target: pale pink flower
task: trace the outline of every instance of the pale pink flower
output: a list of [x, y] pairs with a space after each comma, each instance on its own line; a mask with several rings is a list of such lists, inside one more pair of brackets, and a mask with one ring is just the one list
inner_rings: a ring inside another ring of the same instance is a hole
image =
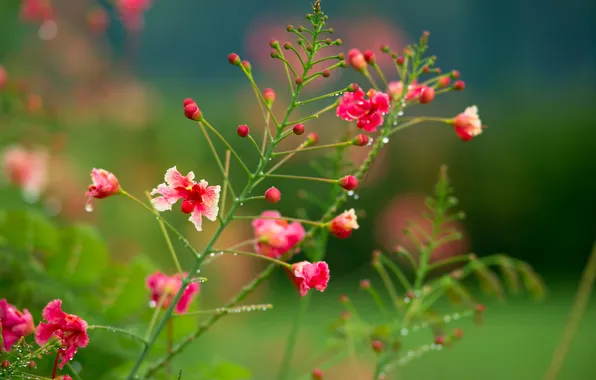
[[152, 4], [152, 0], [117, 0], [117, 7], [124, 25], [127, 29], [131, 30], [135, 30], [142, 29], [144, 24], [144, 20], [143, 13], [149, 9]]
[[[430, 87], [423, 85], [419, 85], [416, 81], [408, 86], [408, 91], [404, 98], [406, 102], [413, 101], [419, 101], [422, 96]], [[402, 94], [404, 85], [401, 81], [393, 81], [388, 84], [388, 91], [392, 98], [396, 100], [400, 98]]]
[[101, 199], [113, 195], [120, 193], [120, 186], [117, 178], [114, 174], [103, 169], [97, 169], [93, 168], [91, 174], [93, 184], [89, 186], [86, 196], [90, 198], [96, 198]]
[[354, 92], [345, 92], [341, 99], [336, 111], [337, 116], [347, 121], [357, 121], [357, 127], [368, 132], [375, 132], [378, 126], [382, 125], [384, 119], [384, 115], [389, 112], [390, 104], [390, 99], [388, 95], [382, 92], [379, 92], [372, 89], [367, 92], [365, 99], [365, 92], [360, 88]]
[[23, 21], [41, 22], [54, 18], [54, 10], [51, 4], [50, 0], [22, 0], [20, 10], [20, 16]]
[[354, 229], [358, 229], [357, 217], [354, 209], [349, 209], [351, 210], [346, 211], [332, 219], [328, 226], [330, 233], [334, 236], [338, 238], [344, 239], [349, 237]]
[[5, 298], [0, 301], [0, 325], [2, 332], [2, 339], [4, 343], [4, 350], [10, 351], [13, 345], [22, 337], [24, 337], [34, 332], [35, 328], [32, 316], [26, 308], [21, 312], [14, 306], [8, 303]]
[[483, 126], [480, 119], [478, 114], [478, 110], [477, 106], [473, 105], [474, 106], [467, 107], [464, 112], [457, 115], [454, 119], [454, 128], [456, 133], [461, 140], [465, 141], [469, 141], [474, 137], [482, 133]]
[[252, 224], [257, 242], [255, 248], [257, 253], [274, 258], [278, 258], [296, 246], [305, 236], [305, 230], [299, 222], [294, 222], [290, 223], [286, 220], [276, 219], [267, 219], [270, 218], [281, 218], [281, 214], [276, 211], [265, 211], [260, 215], [267, 218], [255, 219]]
[[3, 170], [6, 178], [12, 183], [20, 187], [23, 191], [24, 196], [31, 201], [37, 200], [39, 196], [46, 186], [47, 178], [48, 155], [46, 151], [41, 149], [29, 150], [17, 145], [13, 145], [5, 149], [3, 153], [2, 162]]
[[171, 210], [171, 208], [177, 201], [182, 199], [181, 207], [182, 213], [191, 214], [189, 220], [194, 224], [197, 231], [202, 231], [202, 215], [212, 221], [216, 221], [219, 210], [218, 205], [221, 190], [220, 186], [208, 186], [207, 181], [203, 180], [198, 182], [194, 182], [195, 174], [191, 171], [184, 177], [175, 166], [167, 170], [165, 177], [165, 183], [158, 185], [158, 187], [152, 190], [151, 195], [161, 194], [151, 200], [157, 211], [162, 211]]
[[[147, 287], [151, 292], [151, 301], [153, 305], [157, 305], [164, 296], [161, 306], [164, 310], [170, 306], [174, 298], [182, 286], [182, 279], [189, 275], [186, 273], [169, 276], [158, 271], [155, 273], [147, 277], [146, 282]], [[199, 292], [200, 288], [198, 282], [193, 282], [187, 285], [181, 297], [175, 307], [175, 311], [180, 314], [185, 313], [188, 309], [192, 300]]]
[[35, 341], [41, 346], [45, 345], [53, 336], [61, 341], [61, 347], [59, 351], [60, 359], [59, 367], [62, 368], [74, 357], [79, 347], [86, 347], [89, 342], [89, 338], [87, 332], [87, 322], [75, 315], [65, 313], [61, 308], [62, 304], [62, 300], [56, 299], [47, 304], [42, 313], [43, 317], [48, 323], [41, 322], [37, 327], [35, 333]]
[[315, 289], [322, 292], [326, 289], [330, 277], [328, 264], [325, 262], [319, 262], [311, 263], [307, 261], [301, 261], [303, 262], [296, 263], [292, 265], [292, 270], [295, 282], [299, 289], [301, 296], [305, 296], [309, 289]]

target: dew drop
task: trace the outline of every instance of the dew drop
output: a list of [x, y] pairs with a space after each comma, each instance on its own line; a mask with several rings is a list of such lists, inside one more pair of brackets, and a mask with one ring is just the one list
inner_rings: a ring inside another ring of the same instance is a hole
[[351, 190], [347, 192], [348, 197], [349, 196], [353, 196], [354, 195], [354, 191]]
[[199, 270], [198, 268], [196, 271], [197, 274], [201, 272], [200, 268]]
[[235, 251], [233, 255], [236, 256], [237, 256], [237, 253]]
[[153, 300], [149, 301], [149, 305], [148, 303], [149, 308], [155, 308], [157, 306], [157, 302]]
[[354, 198], [355, 200], [359, 199], [359, 195], [358, 194], [354, 194]]
[[240, 203], [240, 206], [243, 206], [244, 204], [245, 203]]
[[401, 333], [402, 336], [404, 336], [408, 335], [409, 332], [408, 329], [404, 328], [402, 328], [400, 333]]
[[93, 210], [93, 206], [89, 201], [85, 206], [85, 210], [88, 212], [92, 212]]
[[445, 323], [449, 323], [452, 319], [450, 315], [445, 315], [444, 318]]
[[382, 141], [384, 144], [385, 144], [389, 142], [389, 138], [385, 137], [384, 137]]
[[225, 253], [222, 251], [218, 253], [221, 255], [222, 255]]
[[210, 256], [213, 257], [215, 256], [215, 253], [210, 253]]
[[398, 117], [399, 115], [400, 117], [404, 115], [404, 112], [403, 111], [399, 111], [398, 113]]

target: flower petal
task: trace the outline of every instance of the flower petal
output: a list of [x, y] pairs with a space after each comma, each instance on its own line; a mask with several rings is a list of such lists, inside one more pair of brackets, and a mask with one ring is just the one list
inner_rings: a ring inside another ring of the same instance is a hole
[[192, 222], [194, 224], [197, 231], [202, 231], [202, 213], [196, 208], [195, 208], [188, 220]]
[[175, 188], [176, 187], [183, 187], [185, 188], [193, 184], [194, 174], [191, 170], [185, 177], [177, 170], [176, 166], [168, 169], [166, 173], [164, 178], [169, 187]]

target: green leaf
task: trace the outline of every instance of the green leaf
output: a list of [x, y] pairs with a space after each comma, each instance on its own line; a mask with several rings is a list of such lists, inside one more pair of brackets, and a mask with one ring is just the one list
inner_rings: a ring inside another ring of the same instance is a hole
[[[248, 379], [252, 377], [251, 372], [247, 369], [237, 364], [226, 362], [220, 362], [215, 364], [204, 371], [201, 377], [202, 380], [227, 380]], [[181, 379], [185, 379], [185, 374], [183, 373]], [[189, 376], [186, 378], [193, 378], [193, 376]]]
[[65, 280], [65, 282], [71, 285], [88, 285], [96, 283], [100, 278], [105, 269], [108, 267], [109, 255], [107, 248], [105, 244], [95, 229], [87, 226], [80, 225], [68, 227], [62, 230], [61, 236], [62, 248], [48, 263], [48, 273], [55, 278]]
[[49, 256], [55, 254], [59, 249], [60, 244], [59, 237], [59, 232], [52, 222], [48, 220], [46, 216], [36, 211], [28, 210], [12, 210], [4, 213], [0, 221], [0, 235], [3, 241], [3, 244], [21, 251], [28, 252], [41, 252]]

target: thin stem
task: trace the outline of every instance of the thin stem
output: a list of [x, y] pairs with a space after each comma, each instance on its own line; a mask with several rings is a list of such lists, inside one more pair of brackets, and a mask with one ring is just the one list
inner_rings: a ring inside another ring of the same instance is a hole
[[366, 288], [366, 290], [373, 298], [375, 302], [384, 314], [388, 313], [387, 312], [386, 308], [382, 300], [379, 295], [374, 289], [372, 285], [370, 285], [370, 286]]
[[[182, 273], [183, 271], [180, 264], [170, 238], [163, 221], [159, 217], [157, 220], [161, 231], [167, 244], [168, 250], [176, 267], [177, 273]], [[145, 193], [147, 198], [151, 202], [152, 198], [149, 192], [147, 190]], [[155, 212], [159, 212], [154, 208]]]
[[227, 197], [227, 192], [229, 181], [230, 162], [231, 156], [231, 152], [228, 150], [226, 150], [225, 162], [224, 175], [224, 185], [221, 203], [220, 212], [219, 216], [221, 217], [223, 216], [225, 212], [225, 208]]
[[290, 50], [292, 50], [296, 55], [300, 61], [302, 67], [305, 68], [305, 64], [300, 53], [297, 51], [293, 45], [290, 45]]
[[381, 259], [385, 265], [387, 265], [389, 268], [394, 274], [404, 288], [405, 289], [411, 289], [411, 286], [412, 287], [410, 282], [404, 274], [395, 263], [388, 258], [382, 255]]
[[259, 154], [260, 157], [263, 161], [264, 159], [264, 157], [261, 151], [261, 150], [251, 134], [249, 134], [248, 137], [251, 142], [252, 142], [256, 149]]
[[470, 260], [470, 256], [468, 255], [460, 255], [446, 259], [441, 260], [436, 262], [428, 267], [429, 272], [433, 270], [437, 269], [446, 265], [452, 264], [460, 262], [466, 262]]
[[253, 174], [252, 173], [241, 158], [237, 153], [227, 141], [206, 119], [202, 119], [201, 123], [202, 123], [214, 133], [227, 147], [238, 161], [243, 168], [247, 173], [249, 176]]
[[265, 198], [265, 196], [263, 195], [261, 196], [255, 196], [246, 198], [241, 201], [245, 202], [255, 200], [264, 200]]
[[324, 223], [312, 221], [304, 219], [287, 217], [274, 217], [262, 216], [258, 215], [260, 216], [235, 216], [234, 219], [237, 220], [242, 220], [249, 219], [247, 220], [263, 219], [276, 220], [291, 221], [322, 227], [326, 225]]
[[400, 311], [400, 304], [396, 289], [387, 272], [382, 263], [379, 261], [378, 265], [374, 265], [374, 267], [377, 271], [383, 282], [387, 291], [388, 292], [393, 304], [397, 311]]
[[[249, 239], [236, 244], [230, 247], [226, 248], [226, 250], [233, 250], [246, 245], [250, 244], [254, 244], [259, 241], [257, 240], [259, 239]], [[220, 255], [216, 256], [211, 257], [211, 256], [203, 262], [203, 266], [210, 264], [213, 261], [218, 257], [222, 256]], [[219, 249], [218, 249], [214, 249], [214, 251], [223, 251]]]
[[275, 116], [265, 100], [262, 93], [260, 92], [258, 87], [252, 76], [252, 74], [248, 72], [246, 68], [244, 66], [240, 65], [240, 67], [247, 77], [253, 88], [258, 97], [270, 115], [275, 125], [279, 128], [279, 123], [275, 117]]
[[225, 169], [221, 161], [213, 143], [206, 129], [201, 122], [199, 124], [200, 128], [206, 139], [213, 155], [215, 159], [221, 174], [223, 178], [229, 189], [231, 195], [235, 198], [235, 194], [230, 181], [225, 179], [227, 178]]
[[[75, 369], [73, 365], [69, 362], [67, 364], [68, 369], [70, 369], [71, 373], [73, 376], [75, 380], [82, 380], [81, 376], [78, 373]], [[28, 380], [30, 379], [28, 378], [27, 378]]]
[[374, 89], [379, 90], [379, 88], [374, 79], [370, 74], [368, 70], [366, 68], [363, 72], [364, 75], [369, 81], [373, 87]]
[[[152, 333], [159, 314], [163, 305], [168, 294], [167, 292], [164, 292], [158, 300], [147, 330], [144, 340], [148, 341], [151, 336]], [[184, 288], [186, 287], [185, 285]]]
[[274, 174], [264, 174], [263, 177], [268, 178], [283, 178], [288, 179], [305, 180], [335, 184], [339, 181], [330, 179], [324, 178], [319, 178], [303, 176], [288, 175]]
[[292, 126], [299, 123], [303, 123], [309, 120], [313, 119], [317, 119], [319, 116], [319, 114], [315, 114], [308, 116], [295, 121], [288, 122], [287, 125], [282, 126], [284, 127], [289, 126]]
[[283, 52], [279, 46], [277, 50], [281, 56], [284, 60], [284, 67], [288, 81], [289, 87], [292, 94], [294, 93], [294, 83], [290, 74], [290, 68], [296, 77], [297, 75], [294, 69], [291, 65], [285, 58], [285, 56]]
[[178, 314], [174, 316], [176, 317], [194, 316], [208, 314], [224, 313], [222, 312], [229, 313], [233, 313], [255, 311], [263, 311], [268, 310], [273, 308], [273, 304], [259, 304], [253, 305], [240, 306], [228, 308], [220, 308], [204, 310], [192, 312], [188, 312], [183, 314]]
[[292, 74], [296, 77], [298, 76], [296, 72], [289, 62], [287, 61], [283, 55], [284, 54], [281, 54], [277, 57], [276, 58], [282, 61], [286, 67], [287, 68], [289, 68], [292, 72]]
[[246, 256], [264, 260], [269, 261], [278, 265], [291, 269], [291, 265], [280, 260], [275, 259], [264, 255], [262, 255], [255, 253], [243, 251], [233, 250], [221, 250], [217, 252], [231, 253]]
[[297, 313], [290, 329], [283, 356], [278, 373], [277, 380], [283, 380], [287, 378], [290, 368], [292, 357], [294, 353], [295, 345], [301, 323], [305, 316], [311, 299], [310, 294], [307, 294], [307, 296], [300, 299], [300, 308], [298, 313]]
[[373, 67], [379, 75], [382, 81], [384, 82], [385, 86], [389, 85], [385, 78], [383, 74], [381, 69], [380, 68], [377, 63], [373, 63], [372, 65]]
[[56, 377], [58, 366], [59, 360], [62, 350], [60, 349], [58, 349], [56, 355], [53, 366], [52, 375], [51, 379], [55, 379]]
[[334, 97], [332, 96], [337, 96], [344, 93], [344, 92], [348, 91], [348, 87], [323, 95], [319, 96], [309, 99], [297, 102], [297, 106], [301, 106], [312, 102], [329, 98]]
[[266, 133], [263, 134], [263, 138], [261, 147], [261, 151], [265, 153], [266, 144], [267, 140], [267, 136], [269, 136], [269, 140], [272, 142], [273, 141], [273, 137], [271, 133], [269, 125], [270, 121], [270, 114], [266, 112], [265, 117], [265, 126], [264, 126]]
[[143, 338], [129, 331], [123, 329], [110, 326], [98, 325], [92, 325], [87, 327], [88, 330], [94, 330], [96, 329], [105, 330], [109, 332], [118, 333], [124, 335], [133, 339], [141, 343], [146, 346], [147, 345], [147, 341]]
[[331, 56], [325, 57], [316, 61], [313, 62], [313, 66], [322, 62], [329, 60], [335, 59], [339, 59], [339, 58], [336, 54], [335, 56]]
[[[168, 354], [171, 354], [173, 350], [174, 331], [173, 328], [173, 319], [169, 319], [168, 321], [167, 346], [167, 350]], [[171, 361], [168, 361], [166, 365], [166, 376], [171, 377], [172, 372]]]
[[352, 141], [348, 141], [344, 142], [336, 143], [332, 144], [320, 145], [312, 147], [304, 148], [300, 148], [293, 150], [288, 151], [276, 152], [272, 155], [274, 156], [278, 156], [290, 154], [295, 154], [295, 153], [311, 151], [315, 150], [332, 148], [343, 147], [353, 145]]
[[412, 269], [417, 270], [418, 266], [418, 265], [409, 251], [407, 250], [402, 246], [400, 246], [396, 252], [399, 258], [400, 257], [405, 257], [409, 264], [411, 265]]
[[596, 277], [596, 243], [595, 243], [587, 264], [583, 272], [579, 287], [576, 294], [574, 303], [570, 313], [569, 319], [549, 365], [543, 380], [555, 380], [558, 376], [573, 340], [579, 327], [583, 316], [588, 305]]

